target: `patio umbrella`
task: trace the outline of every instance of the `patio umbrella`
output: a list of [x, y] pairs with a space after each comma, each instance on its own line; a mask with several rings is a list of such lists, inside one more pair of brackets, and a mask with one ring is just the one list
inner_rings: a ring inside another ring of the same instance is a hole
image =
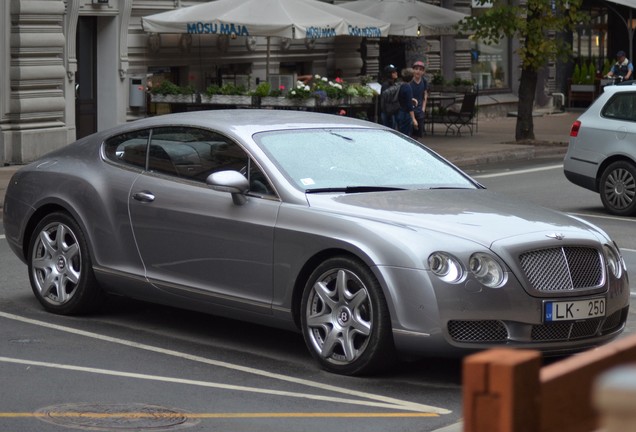
[[368, 16], [317, 0], [218, 0], [178, 9], [141, 18], [144, 31], [158, 33], [223, 34], [241, 36], [277, 36], [295, 39], [329, 37], [345, 35], [357, 36], [379, 37], [388, 35], [388, 23]]
[[361, 13], [390, 23], [389, 34], [403, 36], [419, 36], [420, 32], [425, 35], [454, 34], [453, 26], [468, 15], [416, 0], [357, 0], [340, 5], [343, 8]]
[[380, 37], [388, 35], [389, 23], [368, 16], [316, 0], [217, 0], [156, 14], [142, 18], [142, 26], [145, 32], [156, 33], [214, 34], [233, 36], [267, 36], [267, 59], [266, 72], [269, 76], [270, 37], [274, 36], [295, 39], [313, 39], [346, 35], [365, 37]]

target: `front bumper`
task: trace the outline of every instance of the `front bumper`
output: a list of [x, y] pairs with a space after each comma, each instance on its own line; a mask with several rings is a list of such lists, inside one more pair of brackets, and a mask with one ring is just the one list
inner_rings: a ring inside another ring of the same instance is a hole
[[[617, 337], [624, 330], [629, 310], [629, 282], [625, 272], [620, 279], [608, 278], [604, 292], [576, 297], [531, 297], [521, 286], [515, 277], [511, 277], [504, 287], [492, 289], [479, 286], [472, 280], [457, 285], [443, 284], [427, 271], [398, 268], [384, 268], [382, 272], [392, 287], [403, 287], [388, 289], [391, 293], [390, 307], [392, 312], [394, 342], [400, 352], [417, 355], [451, 355], [501, 346], [534, 349], [554, 355], [580, 351], [606, 343]], [[606, 298], [606, 311], [605, 316], [581, 320], [546, 322], [544, 318], [544, 302], [552, 300], [576, 300], [599, 297]]]

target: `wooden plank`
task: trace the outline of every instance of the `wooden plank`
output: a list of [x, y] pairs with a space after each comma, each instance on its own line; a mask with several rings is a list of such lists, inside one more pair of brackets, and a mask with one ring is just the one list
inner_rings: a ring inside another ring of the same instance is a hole
[[541, 354], [535, 351], [516, 350], [503, 348], [490, 350], [470, 356], [465, 360], [463, 372], [464, 390], [464, 432], [539, 432], [539, 382], [538, 377], [541, 364]]

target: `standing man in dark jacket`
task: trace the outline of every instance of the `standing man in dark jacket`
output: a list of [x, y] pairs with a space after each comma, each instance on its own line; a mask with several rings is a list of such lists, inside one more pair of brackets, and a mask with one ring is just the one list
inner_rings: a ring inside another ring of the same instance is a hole
[[390, 88], [394, 86], [399, 85], [398, 80], [398, 70], [394, 65], [390, 64], [384, 68], [383, 74], [385, 79], [382, 83], [380, 97], [380, 120], [381, 124], [396, 129], [395, 112], [389, 112], [390, 110], [388, 106], [389, 101], [387, 99], [391, 97], [387, 95], [392, 92], [384, 93]]
[[410, 83], [413, 92], [413, 96], [416, 101], [414, 113], [417, 121], [417, 125], [414, 124], [412, 136], [420, 139], [425, 133], [424, 129], [426, 108], [428, 96], [428, 84], [425, 78], [423, 77], [425, 72], [425, 64], [421, 61], [416, 61], [413, 65], [413, 79]]
[[409, 84], [413, 77], [413, 68], [403, 68], [401, 73], [404, 84], [400, 86], [398, 96], [400, 108], [396, 114], [397, 130], [408, 136], [412, 134], [413, 129], [417, 128], [418, 123], [414, 111], [414, 98], [411, 87]]

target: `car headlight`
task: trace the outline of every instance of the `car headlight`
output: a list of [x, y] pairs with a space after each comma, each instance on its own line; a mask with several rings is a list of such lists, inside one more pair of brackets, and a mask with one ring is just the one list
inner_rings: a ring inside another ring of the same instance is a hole
[[500, 264], [491, 256], [484, 253], [478, 252], [471, 255], [469, 262], [469, 269], [476, 279], [482, 284], [490, 288], [496, 288], [501, 286], [505, 283], [506, 275]]
[[458, 259], [444, 252], [433, 252], [428, 259], [428, 264], [431, 271], [443, 281], [449, 283], [456, 283], [462, 280], [464, 276], [464, 271], [462, 266]]
[[606, 264], [609, 270], [615, 278], [619, 279], [622, 275], [624, 265], [618, 249], [612, 246], [606, 244], [604, 247], [604, 251], [606, 260]]

